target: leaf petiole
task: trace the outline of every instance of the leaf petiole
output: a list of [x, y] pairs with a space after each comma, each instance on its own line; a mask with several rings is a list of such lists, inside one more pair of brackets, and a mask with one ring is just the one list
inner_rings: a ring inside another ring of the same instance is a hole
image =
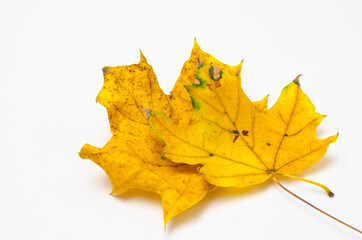
[[362, 231], [356, 228], [355, 228], [348, 224], [342, 221], [327, 213], [310, 203], [292, 192], [283, 186], [276, 178], [274, 172], [272, 175], [274, 181], [277, 184], [284, 190], [290, 194], [308, 205], [322, 213], [340, 223], [352, 229], [353, 230], [357, 231], [358, 233], [362, 234]]
[[329, 188], [322, 184], [317, 182], [302, 178], [294, 175], [286, 174], [277, 174], [279, 175], [287, 177], [292, 178], [313, 184], [320, 187], [327, 193], [329, 197], [333, 197], [334, 195], [334, 194]]

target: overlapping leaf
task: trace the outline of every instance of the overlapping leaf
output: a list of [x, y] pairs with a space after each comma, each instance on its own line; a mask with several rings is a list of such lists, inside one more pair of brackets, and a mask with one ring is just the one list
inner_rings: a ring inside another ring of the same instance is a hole
[[[147, 62], [142, 53], [140, 63], [128, 66], [114, 67], [107, 67], [103, 68], [104, 76], [104, 85], [96, 100], [107, 108], [111, 130], [114, 135], [110, 141], [102, 148], [97, 148], [87, 144], [82, 148], [79, 154], [83, 158], [90, 159], [103, 168], [108, 175], [113, 186], [112, 194], [121, 194], [130, 189], [140, 189], [158, 193], [162, 198], [165, 224], [171, 218], [192, 206], [202, 199], [211, 187], [203, 177], [197, 173], [197, 166], [174, 163], [166, 158], [161, 158], [162, 151], [164, 144], [149, 126], [147, 118], [150, 109], [156, 109], [172, 116], [178, 111], [169, 104], [170, 96], [165, 95], [160, 88], [151, 66]], [[191, 102], [181, 100], [180, 106], [191, 106]], [[177, 93], [172, 96], [174, 103], [178, 101]]]
[[175, 162], [190, 164], [200, 164], [204, 166], [199, 170], [211, 184], [224, 187], [231, 186], [242, 187], [263, 182], [273, 175], [283, 173], [296, 174], [320, 160], [330, 144], [336, 141], [337, 135], [322, 139], [316, 138], [316, 128], [325, 116], [315, 112], [315, 108], [309, 99], [300, 88], [298, 77], [290, 84], [284, 88], [276, 104], [271, 109], [266, 110], [264, 101], [258, 104], [253, 104], [242, 90], [239, 75], [220, 70], [218, 67], [205, 64], [199, 64], [195, 83], [186, 87], [193, 103], [194, 117], [191, 123], [186, 127], [176, 126], [167, 116], [160, 112], [153, 111], [150, 120], [151, 125], [166, 143], [164, 156]]
[[257, 102], [251, 102], [242, 90], [239, 75], [243, 63], [233, 67], [224, 64], [202, 51], [195, 40], [190, 58], [183, 66], [181, 73], [170, 95], [165, 95], [160, 88], [152, 68], [141, 53], [140, 63], [128, 66], [104, 67], [104, 85], [96, 100], [107, 109], [111, 130], [113, 137], [102, 149], [85, 144], [80, 152], [80, 157], [92, 160], [104, 169], [113, 185], [112, 194], [120, 194], [135, 188], [158, 193], [162, 198], [165, 226], [169, 219], [184, 211], [201, 200], [213, 186], [231, 186], [242, 187], [263, 182], [272, 175], [286, 173], [293, 174], [298, 173], [319, 160], [325, 153], [330, 143], [335, 142], [338, 136], [332, 136], [325, 139], [316, 139], [316, 128], [324, 117], [315, 112], [313, 105], [300, 88], [298, 78], [284, 88], [277, 102], [271, 109], [267, 110], [267, 97]]

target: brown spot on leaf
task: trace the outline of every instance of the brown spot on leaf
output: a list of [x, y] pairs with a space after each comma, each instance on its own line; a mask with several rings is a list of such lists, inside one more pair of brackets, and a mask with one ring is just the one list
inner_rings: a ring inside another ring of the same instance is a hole
[[149, 119], [151, 115], [151, 109], [150, 109], [143, 107], [142, 108], [142, 109], [147, 119]]
[[233, 143], [238, 139], [239, 135], [235, 135], [233, 142]]
[[216, 88], [217, 88], [221, 86], [220, 82], [218, 81], [214, 82], [215, 89]]
[[211, 66], [210, 71], [209, 69], [209, 74], [211, 78], [215, 81], [220, 79], [220, 74], [221, 70], [216, 66]]
[[216, 81], [209, 84], [206, 84], [207, 87], [212, 91], [221, 86], [220, 82], [218, 81]]
[[200, 80], [199, 80], [195, 78], [194, 82], [192, 83], [195, 85], [200, 85], [201, 84]]
[[244, 136], [249, 136], [248, 133], [250, 133], [246, 130], [243, 130], [242, 133]]
[[198, 58], [197, 60], [197, 67], [200, 68], [201, 68], [203, 64]]

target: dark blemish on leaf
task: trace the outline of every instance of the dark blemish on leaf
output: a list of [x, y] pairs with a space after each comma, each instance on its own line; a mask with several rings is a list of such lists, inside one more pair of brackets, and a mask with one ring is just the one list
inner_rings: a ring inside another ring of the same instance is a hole
[[284, 136], [288, 136], [287, 132], [286, 134], [285, 132]]
[[240, 135], [235, 135], [233, 142], [234, 144], [235, 142], [238, 138]]
[[231, 133], [238, 134], [239, 136], [240, 133], [236, 130], [235, 130]]
[[221, 77], [221, 70], [216, 66], [211, 66], [209, 69], [209, 74], [212, 79], [212, 80], [216, 81], [220, 79]]
[[249, 136], [248, 133], [250, 133], [246, 130], [243, 130], [242, 133], [244, 136]]
[[198, 58], [197, 61], [197, 66], [199, 70], [203, 65], [203, 64]]
[[211, 79], [215, 81], [214, 74], [214, 69], [212, 65], [209, 69], [209, 74], [211, 78]]
[[209, 154], [210, 158], [211, 157], [215, 155], [212, 153]]
[[265, 143], [269, 146], [271, 146], [271, 144], [269, 142]]

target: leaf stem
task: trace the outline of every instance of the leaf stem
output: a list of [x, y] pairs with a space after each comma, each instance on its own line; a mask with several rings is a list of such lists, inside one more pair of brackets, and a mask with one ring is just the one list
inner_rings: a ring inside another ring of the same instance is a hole
[[317, 182], [306, 179], [296, 176], [288, 174], [277, 174], [280, 175], [292, 178], [313, 184], [320, 187], [327, 193], [329, 197], [333, 197], [334, 195], [334, 194], [329, 188], [322, 184]]
[[356, 228], [355, 228], [348, 224], [338, 219], [327, 213], [315, 206], [305, 200], [297, 195], [290, 191], [286, 188], [276, 179], [275, 174], [272, 175], [274, 181], [284, 190], [290, 194], [308, 205], [322, 213], [340, 223], [356, 231], [361, 234], [362, 234], [362, 231]]

